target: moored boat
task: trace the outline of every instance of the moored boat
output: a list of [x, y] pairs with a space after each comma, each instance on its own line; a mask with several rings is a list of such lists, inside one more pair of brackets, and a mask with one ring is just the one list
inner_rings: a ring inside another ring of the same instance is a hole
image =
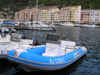
[[8, 60], [21, 66], [25, 71], [30, 72], [43, 70], [41, 71], [48, 71], [59, 70], [64, 68], [68, 66], [73, 63], [81, 57], [86, 54], [87, 50], [85, 47], [81, 46], [76, 46], [76, 43], [72, 41], [67, 41], [58, 39], [60, 38], [59, 35], [52, 34], [48, 34], [47, 38], [47, 42], [45, 46], [35, 48], [18, 50], [17, 49], [15, 50], [10, 51], [7, 56]]
[[[20, 34], [12, 33], [11, 35], [7, 35], [7, 37], [9, 37], [9, 39], [7, 38], [6, 40], [5, 38], [5, 42], [2, 42], [1, 40], [0, 45], [0, 59], [7, 59], [7, 53], [12, 50], [17, 49], [25, 49], [38, 47], [36, 46], [39, 45], [36, 40], [26, 39], [21, 39], [22, 36]], [[10, 41], [8, 42], [7, 43], [7, 39]], [[33, 41], [34, 41], [34, 42], [33, 43]], [[1, 45], [1, 43], [2, 43], [2, 44]], [[4, 43], [4, 44], [3, 45], [3, 43]]]
[[80, 25], [80, 27], [87, 28], [95, 28], [97, 26], [94, 24], [82, 24], [84, 25]]
[[[11, 38], [10, 34], [13, 30], [14, 25], [13, 23], [7, 23], [9, 22], [5, 23], [2, 23], [2, 25], [5, 24], [9, 24], [13, 25], [13, 27], [9, 30], [10, 29], [3, 27], [5, 28], [1, 28], [2, 35], [1, 33], [0, 37], [0, 46], [3, 45], [4, 46], [5, 45], [9, 45], [10, 43], [10, 36]], [[5, 37], [4, 32], [9, 32]]]
[[55, 31], [55, 29], [54, 25], [51, 24], [47, 24], [42, 22], [38, 22], [34, 21], [33, 24], [28, 26], [28, 29], [34, 30], [38, 30], [49, 31]]
[[59, 25], [64, 26], [72, 26], [73, 28], [74, 24], [70, 22], [66, 22], [64, 23], [59, 23]]

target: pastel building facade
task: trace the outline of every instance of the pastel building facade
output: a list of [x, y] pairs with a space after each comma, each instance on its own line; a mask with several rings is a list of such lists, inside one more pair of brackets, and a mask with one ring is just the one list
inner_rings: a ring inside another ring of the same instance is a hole
[[92, 10], [88, 9], [86, 10], [82, 10], [81, 13], [81, 23], [100, 23], [100, 9], [90, 9]]
[[36, 10], [32, 9], [24, 9], [20, 11], [15, 13], [15, 20], [16, 22], [21, 21], [22, 22], [23, 21], [27, 21], [25, 22], [32, 20], [37, 20]]
[[69, 7], [65, 7], [61, 8], [61, 21], [63, 22], [67, 22], [80, 23], [81, 13], [81, 6], [67, 6]]
[[45, 22], [45, 21], [49, 21], [49, 15], [47, 10], [40, 10], [42, 11], [38, 11], [38, 21]]
[[61, 13], [58, 8], [56, 9], [48, 10], [44, 10], [38, 11], [38, 21], [47, 22], [60, 22], [60, 17]]
[[21, 22], [24, 21], [30, 21], [31, 20], [45, 22], [60, 22], [60, 17], [61, 13], [58, 8], [54, 9], [44, 10], [40, 10], [38, 11], [37, 9], [37, 13], [35, 9], [26, 9], [20, 10], [20, 11], [15, 13], [15, 20], [16, 22], [21, 21]]
[[90, 23], [100, 23], [100, 9], [93, 9], [91, 10], [90, 11]]
[[93, 9], [89, 10], [91, 9], [81, 10], [81, 6], [70, 6], [66, 7], [61, 8], [61, 10], [60, 10], [57, 8], [53, 9], [41, 10], [37, 10], [37, 12], [35, 8], [29, 9], [24, 9], [19, 11], [15, 13], [15, 20], [16, 22], [21, 21], [21, 22], [23, 21], [27, 21], [27, 22], [31, 20], [45, 22], [66, 22], [81, 23], [99, 23], [100, 21], [100, 9]]
[[81, 10], [81, 23], [89, 23], [89, 22], [90, 18], [89, 20], [90, 16], [90, 10]]

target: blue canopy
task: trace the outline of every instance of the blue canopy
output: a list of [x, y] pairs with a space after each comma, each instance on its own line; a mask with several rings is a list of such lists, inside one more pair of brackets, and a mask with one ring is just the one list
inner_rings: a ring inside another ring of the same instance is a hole
[[15, 23], [5, 22], [3, 24], [2, 22], [2, 26], [4, 24], [11, 25], [15, 26]]

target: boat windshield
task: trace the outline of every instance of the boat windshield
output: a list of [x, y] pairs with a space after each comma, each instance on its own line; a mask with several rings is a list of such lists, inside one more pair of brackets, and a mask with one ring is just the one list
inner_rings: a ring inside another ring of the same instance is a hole
[[60, 35], [58, 34], [47, 34], [47, 40], [50, 41], [59, 41], [60, 39]]

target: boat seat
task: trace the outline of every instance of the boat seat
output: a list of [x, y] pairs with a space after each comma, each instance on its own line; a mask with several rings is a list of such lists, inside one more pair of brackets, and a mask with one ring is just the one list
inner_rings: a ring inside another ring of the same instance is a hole
[[28, 45], [31, 44], [32, 44], [33, 40], [31, 40], [21, 39], [21, 35], [19, 34], [14, 34], [12, 33], [11, 37], [10, 41], [11, 40], [9, 49], [13, 49], [12, 48], [16, 49], [20, 48], [25, 49], [33, 48], [33, 46]]
[[62, 40], [60, 41], [61, 51], [61, 56], [66, 54], [65, 53], [65, 52], [68, 41]]
[[59, 53], [59, 44], [51, 43], [46, 43], [46, 49], [45, 53], [41, 54], [44, 56], [48, 56], [53, 57], [60, 56], [58, 55]]
[[68, 41], [66, 48], [66, 54], [71, 52], [75, 50], [75, 47], [76, 43], [71, 41]]
[[[10, 47], [7, 49], [15, 49], [19, 48], [20, 44], [21, 46], [21, 40], [20, 42], [21, 38], [21, 35], [20, 34], [16, 34], [12, 33], [11, 35], [10, 42]], [[9, 37], [9, 35], [6, 36]]]
[[76, 43], [72, 41], [68, 41], [62, 40], [60, 41], [61, 49], [61, 55], [63, 55], [71, 52], [76, 49], [75, 48]]

